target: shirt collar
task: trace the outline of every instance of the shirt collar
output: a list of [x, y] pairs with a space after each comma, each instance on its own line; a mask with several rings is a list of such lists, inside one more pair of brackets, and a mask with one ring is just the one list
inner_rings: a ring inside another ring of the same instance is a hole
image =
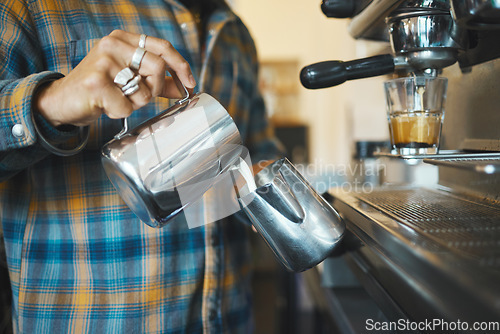
[[200, 89], [203, 90], [203, 85], [205, 78], [206, 69], [208, 65], [209, 61], [212, 56], [212, 52], [215, 44], [220, 33], [224, 27], [228, 23], [236, 20], [236, 16], [233, 12], [229, 10], [222, 9], [214, 12], [211, 16], [208, 22], [207, 27], [207, 34], [205, 44], [206, 48], [203, 54], [202, 65], [200, 76], [200, 81], [201, 85]]

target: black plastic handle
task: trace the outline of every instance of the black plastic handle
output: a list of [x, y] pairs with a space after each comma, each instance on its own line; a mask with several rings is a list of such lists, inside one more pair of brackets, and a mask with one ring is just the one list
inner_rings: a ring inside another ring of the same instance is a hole
[[356, 8], [356, 4], [354, 0], [323, 0], [321, 6], [322, 11], [327, 17], [334, 18], [349, 18], [354, 16]]
[[329, 61], [321, 62], [304, 67], [301, 71], [300, 76], [300, 80], [303, 86], [309, 89], [317, 89], [335, 86], [343, 83], [348, 80], [364, 78], [382, 75], [394, 72], [394, 57], [388, 53], [387, 55], [381, 55], [344, 62], [342, 61]]

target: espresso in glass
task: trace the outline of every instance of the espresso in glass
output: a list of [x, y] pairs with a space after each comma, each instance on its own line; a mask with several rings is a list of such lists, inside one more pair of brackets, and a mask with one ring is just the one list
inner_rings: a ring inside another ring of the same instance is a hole
[[444, 105], [446, 90], [447, 79], [439, 77], [414, 77], [401, 78], [387, 81], [385, 84], [388, 112], [388, 122], [393, 150], [394, 153], [410, 155], [419, 154], [434, 154], [438, 153], [442, 123], [444, 116]]
[[406, 148], [413, 150], [417, 153], [423, 149], [428, 153], [437, 153], [441, 129], [442, 113], [439, 111], [424, 112], [426, 111], [403, 111], [401, 112], [395, 112], [390, 115], [390, 124], [389, 124], [392, 142], [393, 146], [399, 150]]

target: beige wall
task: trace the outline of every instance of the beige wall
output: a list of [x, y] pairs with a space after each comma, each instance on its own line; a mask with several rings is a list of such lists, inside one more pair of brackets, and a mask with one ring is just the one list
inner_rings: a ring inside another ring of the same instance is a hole
[[[232, 4], [236, 12], [247, 25], [256, 42], [260, 59], [265, 60], [293, 59], [298, 61], [301, 68], [312, 63], [328, 60], [347, 60], [380, 53], [384, 46], [379, 43], [369, 43], [354, 41], [347, 32], [348, 20], [328, 19], [320, 10], [321, 0], [233, 0]], [[370, 140], [382, 140], [387, 138], [386, 124], [382, 85], [383, 78], [352, 81], [333, 88], [317, 90], [308, 90], [300, 86], [300, 116], [309, 122], [311, 133], [311, 162], [325, 164], [347, 164], [350, 160], [352, 142], [357, 139]], [[295, 80], [299, 80], [298, 72]]]

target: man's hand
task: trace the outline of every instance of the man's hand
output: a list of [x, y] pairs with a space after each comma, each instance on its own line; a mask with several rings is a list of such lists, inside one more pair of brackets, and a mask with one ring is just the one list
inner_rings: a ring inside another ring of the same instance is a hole
[[118, 30], [101, 39], [77, 67], [65, 77], [41, 87], [34, 99], [35, 112], [38, 112], [54, 126], [69, 124], [77, 126], [83, 126], [91, 124], [103, 114], [115, 119], [128, 117], [133, 111], [149, 103], [152, 98], [157, 96], [173, 98], [182, 97], [172, 78], [166, 76], [166, 71], [174, 72], [187, 89], [193, 89], [196, 84], [188, 63], [168, 41], [148, 36], [145, 45], [146, 52], [142, 60], [140, 68], [137, 72], [142, 78], [139, 83], [139, 90], [131, 95], [125, 96], [120, 87], [114, 83], [114, 79], [118, 72], [130, 65], [134, 53], [138, 46], [140, 35]]

